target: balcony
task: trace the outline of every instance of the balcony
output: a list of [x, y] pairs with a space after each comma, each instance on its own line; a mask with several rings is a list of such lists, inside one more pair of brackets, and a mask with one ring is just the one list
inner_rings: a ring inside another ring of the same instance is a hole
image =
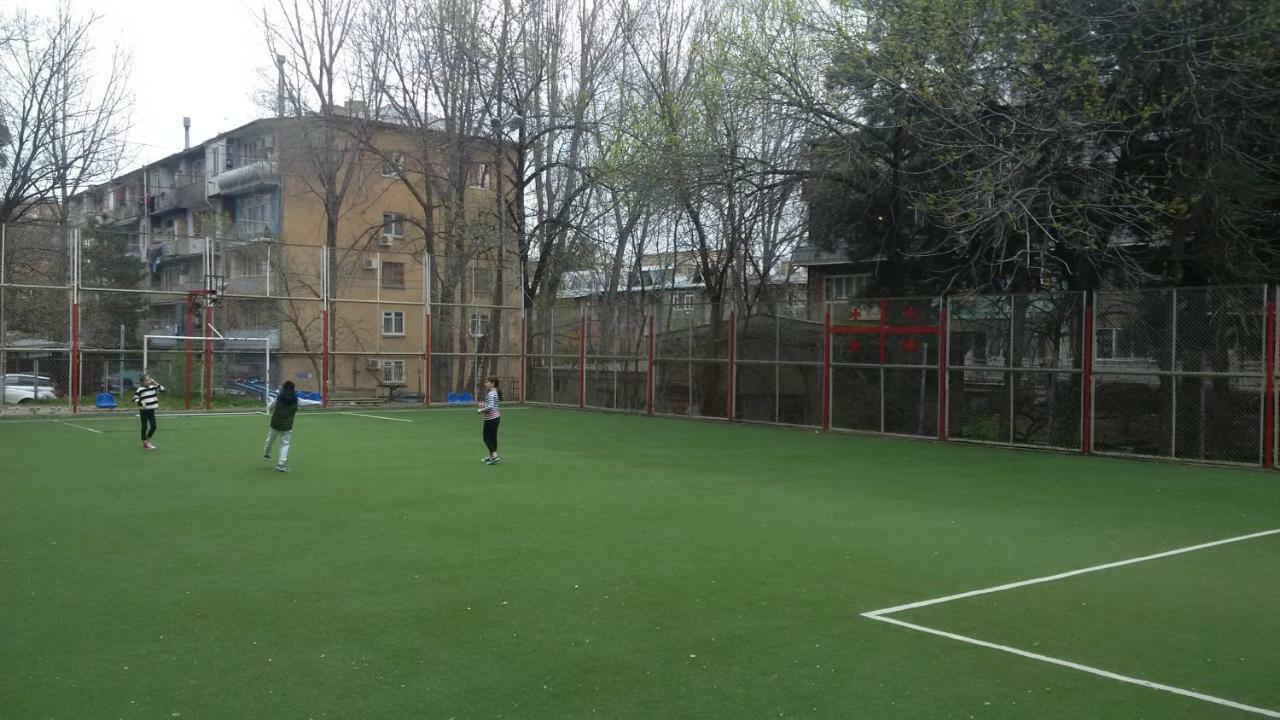
[[120, 224], [135, 222], [139, 219], [142, 211], [142, 200], [129, 198], [124, 201], [109, 213], [113, 222]]
[[273, 160], [263, 159], [246, 163], [217, 174], [210, 179], [209, 196], [229, 196], [253, 192], [279, 185], [279, 175], [277, 163]]
[[176, 259], [205, 254], [206, 239], [202, 237], [169, 237], [159, 242], [162, 249], [159, 256], [162, 262]]
[[243, 241], [271, 240], [275, 235], [271, 222], [246, 219], [239, 219], [234, 221], [235, 239]]
[[247, 276], [232, 277], [227, 281], [226, 290], [228, 295], [267, 295], [267, 275], [245, 275]]
[[157, 214], [175, 210], [184, 210], [200, 206], [206, 201], [205, 194], [205, 182], [202, 178], [195, 182], [190, 182], [170, 190], [163, 190], [154, 197], [150, 213]]

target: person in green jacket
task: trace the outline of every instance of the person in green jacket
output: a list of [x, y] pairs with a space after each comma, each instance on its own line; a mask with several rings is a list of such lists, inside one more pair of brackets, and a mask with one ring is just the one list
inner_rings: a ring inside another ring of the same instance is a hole
[[287, 461], [290, 447], [293, 424], [298, 405], [294, 382], [286, 381], [270, 407], [270, 428], [265, 445], [263, 459], [270, 460], [272, 448], [278, 436], [280, 441], [279, 454], [275, 469], [279, 472], [288, 472]]

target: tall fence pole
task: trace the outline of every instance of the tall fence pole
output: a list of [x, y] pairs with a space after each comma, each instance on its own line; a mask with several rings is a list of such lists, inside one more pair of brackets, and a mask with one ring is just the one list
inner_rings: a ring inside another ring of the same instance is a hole
[[831, 427], [831, 403], [832, 381], [831, 373], [832, 341], [832, 336], [830, 310], [826, 309], [824, 313], [824, 325], [822, 351], [823, 355], [822, 364], [822, 400], [821, 423], [823, 431], [829, 431]]
[[519, 382], [520, 386], [519, 395], [519, 402], [524, 404], [526, 395], [525, 387], [526, 385], [526, 368], [528, 363], [527, 350], [527, 312], [522, 309], [522, 314], [520, 324], [520, 353]]
[[651, 416], [654, 414], [654, 390], [655, 384], [654, 369], [655, 365], [654, 361], [655, 347], [654, 324], [654, 318], [651, 314], [648, 318], [647, 329], [647, 353], [646, 392], [646, 413]]
[[949, 333], [948, 320], [949, 298], [941, 298], [940, 303], [938, 337], [938, 378], [937, 382], [938, 402], [938, 417], [937, 424], [939, 440], [946, 440], [948, 436], [947, 417], [947, 406], [949, 347]]
[[586, 380], [585, 357], [586, 335], [586, 305], [582, 305], [580, 312], [580, 322], [579, 333], [580, 337], [579, 346], [579, 409], [585, 409], [585, 392]]
[[204, 339], [204, 408], [206, 412], [211, 410], [212, 390], [212, 371], [213, 367], [212, 340], [210, 333], [212, 318], [212, 303], [206, 298], [204, 313], [204, 325], [203, 329]]
[[78, 299], [79, 289], [80, 245], [78, 232], [73, 231], [68, 238], [71, 248], [72, 265], [71, 272], [72, 281], [71, 288], [71, 346], [70, 369], [71, 413], [77, 413], [78, 409], [80, 390], [80, 311]]
[[424, 391], [423, 402], [424, 406], [429, 406], [431, 402], [432, 392], [432, 340], [431, 336], [432, 328], [432, 316], [429, 307], [424, 317]]
[[[189, 410], [191, 405], [190, 395], [192, 370], [192, 341], [189, 337], [194, 334], [195, 314], [194, 306], [195, 296], [188, 292], [186, 303], [187, 324], [183, 334], [188, 337], [184, 342], [185, 346], [184, 361], [184, 387], [183, 391], [184, 409]], [[149, 372], [145, 367], [143, 372]]]
[[734, 421], [735, 411], [736, 377], [735, 361], [736, 349], [736, 311], [731, 311], [729, 319], [728, 358], [727, 387], [728, 396], [726, 403], [727, 419], [730, 423]]
[[1263, 449], [1263, 466], [1269, 469], [1275, 467], [1276, 425], [1275, 377], [1277, 348], [1276, 343], [1277, 321], [1276, 303], [1272, 296], [1272, 288], [1268, 285], [1265, 290], [1267, 302], [1266, 301], [1264, 362], [1265, 374], [1264, 416]]
[[1092, 452], [1093, 428], [1093, 365], [1094, 343], [1094, 321], [1096, 297], [1096, 291], [1086, 291], [1083, 310], [1084, 329], [1082, 341], [1082, 424], [1081, 447], [1083, 453], [1088, 454]]

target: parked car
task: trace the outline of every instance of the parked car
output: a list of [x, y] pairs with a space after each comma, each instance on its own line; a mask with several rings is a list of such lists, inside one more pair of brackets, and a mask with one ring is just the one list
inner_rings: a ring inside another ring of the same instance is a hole
[[7, 373], [3, 377], [4, 404], [21, 404], [30, 402], [34, 400], [57, 400], [59, 396], [54, 392], [52, 378], [21, 373]]

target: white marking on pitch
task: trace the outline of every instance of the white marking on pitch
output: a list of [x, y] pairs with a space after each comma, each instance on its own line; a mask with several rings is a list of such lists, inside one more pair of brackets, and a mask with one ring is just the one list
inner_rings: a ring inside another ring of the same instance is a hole
[[103, 431], [92, 428], [85, 426], [63, 421], [54, 421], [59, 424], [80, 429], [99, 434], [103, 434]]
[[1112, 672], [1098, 668], [990, 642], [888, 617], [892, 614], [981, 595], [989, 594], [1099, 571], [1168, 557], [1232, 543], [1280, 534], [1279, 528], [1139, 557], [967, 592], [861, 613], [862, 617], [906, 628], [1077, 670], [1106, 678], [1225, 706], [1267, 717], [1280, 718], [1280, 711], [1251, 706], [1226, 699]]
[[337, 414], [376, 419], [403, 422], [414, 422], [409, 419], [395, 418], [351, 412], [341, 412]]

